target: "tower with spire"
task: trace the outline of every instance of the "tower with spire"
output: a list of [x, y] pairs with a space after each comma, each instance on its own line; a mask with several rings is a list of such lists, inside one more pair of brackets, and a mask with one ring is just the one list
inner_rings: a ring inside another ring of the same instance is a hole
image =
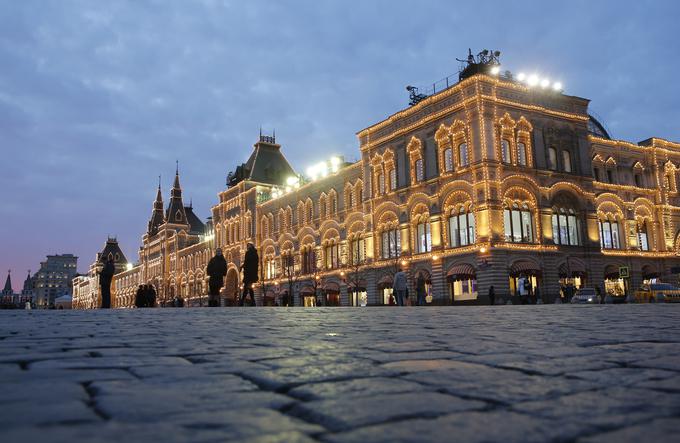
[[165, 221], [165, 217], [163, 211], [163, 202], [161, 188], [161, 178], [159, 175], [159, 180], [156, 199], [153, 204], [153, 208], [151, 217], [148, 224], [148, 234], [153, 235], [157, 233], [159, 228]]
[[166, 213], [165, 219], [168, 224], [185, 226], [188, 225], [187, 216], [182, 199], [182, 190], [180, 185], [179, 176], [178, 163], [177, 161], [176, 173], [174, 181], [169, 204]]
[[11, 296], [14, 294], [11, 281], [11, 270], [8, 270], [8, 272], [5, 284], [2, 293], [3, 296]]

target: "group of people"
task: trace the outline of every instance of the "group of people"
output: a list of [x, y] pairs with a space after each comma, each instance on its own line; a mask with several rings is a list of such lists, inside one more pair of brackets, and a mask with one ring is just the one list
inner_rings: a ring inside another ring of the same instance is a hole
[[[398, 306], [405, 306], [408, 302], [409, 293], [408, 288], [408, 280], [405, 272], [400, 267], [394, 275], [393, 284], [393, 295]], [[416, 278], [415, 288], [416, 290], [416, 305], [421, 306], [426, 305], [427, 299], [427, 290], [425, 277], [420, 272]]]
[[155, 289], [153, 285], [149, 284], [143, 284], [145, 285], [140, 285], [136, 293], [135, 300], [135, 306], [138, 308], [142, 308], [155, 307], [157, 294]]
[[[240, 266], [243, 273], [243, 291], [239, 299], [239, 306], [244, 306], [247, 297], [250, 296], [250, 302], [254, 307], [255, 303], [255, 299], [253, 287], [258, 280], [259, 256], [253, 243], [248, 243], [243, 264]], [[227, 273], [227, 263], [220, 248], [217, 248], [215, 256], [209, 261], [207, 268], [207, 273], [209, 277], [209, 290], [208, 307], [220, 307], [220, 291], [224, 284], [224, 279]]]

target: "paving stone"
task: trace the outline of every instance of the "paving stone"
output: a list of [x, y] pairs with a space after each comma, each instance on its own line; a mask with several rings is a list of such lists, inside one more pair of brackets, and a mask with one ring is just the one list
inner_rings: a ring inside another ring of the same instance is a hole
[[442, 416], [433, 420], [429, 419], [421, 419], [403, 420], [375, 426], [369, 426], [325, 437], [327, 441], [337, 443], [362, 443], [370, 441], [377, 443], [394, 443], [458, 441], [472, 443], [488, 443], [493, 442], [516, 443], [542, 443], [550, 440], [559, 433], [557, 429], [551, 429], [546, 422], [532, 417], [516, 413], [504, 411], [488, 411], [484, 412], [463, 412]]
[[423, 385], [416, 383], [396, 378], [372, 377], [374, 378], [361, 378], [350, 380], [306, 384], [293, 389], [288, 392], [289, 395], [306, 400], [351, 397], [361, 397], [372, 396], [380, 394], [387, 394], [411, 392], [423, 392], [427, 390]]
[[680, 305], [546, 306], [438, 307], [419, 309], [378, 308], [260, 309], [168, 309], [77, 311], [0, 311], [0, 438], [0, 442], [89, 442], [186, 441], [199, 442], [420, 441], [525, 442], [542, 441], [667, 441], [680, 413]]
[[577, 443], [635, 443], [642, 442], [667, 443], [674, 443], [678, 441], [678, 431], [680, 428], [680, 417], [659, 419], [641, 424], [626, 427], [613, 431], [599, 434], [579, 439]]
[[314, 401], [303, 403], [299, 403], [293, 408], [292, 413], [303, 418], [320, 424], [334, 431], [340, 431], [362, 426], [411, 417], [432, 417], [451, 412], [486, 408], [485, 402], [460, 399], [449, 395], [431, 392], [422, 392], [417, 395], [413, 395], [409, 393], [377, 395], [369, 397], [344, 398]]

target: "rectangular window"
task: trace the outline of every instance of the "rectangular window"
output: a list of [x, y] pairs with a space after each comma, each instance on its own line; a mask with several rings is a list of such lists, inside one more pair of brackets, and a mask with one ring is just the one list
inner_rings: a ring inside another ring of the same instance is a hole
[[418, 159], [415, 164], [416, 170], [416, 182], [420, 182], [424, 180], [424, 164], [422, 159]]
[[562, 151], [563, 163], [563, 168], [565, 172], [572, 172], [571, 154], [568, 150], [564, 150]]
[[449, 172], [453, 170], [453, 156], [451, 147], [444, 150], [444, 171]]
[[468, 232], [469, 244], [475, 243], [476, 239], [475, 238], [475, 220], [474, 215], [471, 211], [467, 214], [468, 222]]
[[607, 249], [612, 248], [612, 243], [611, 226], [609, 222], [608, 221], [601, 224], [602, 226], [602, 246]]
[[607, 169], [606, 174], [607, 172], [607, 179], [608, 183], [614, 183], [613, 171], [611, 169]]
[[508, 140], [503, 139], [501, 143], [502, 157], [502, 161], [505, 163], [510, 163], [511, 159], [510, 150], [510, 144]]
[[455, 247], [460, 246], [458, 235], [458, 216], [451, 216], [449, 219], [449, 241], [451, 247]]
[[504, 219], [505, 241], [507, 242], [511, 242], [512, 240], [512, 230], [511, 219], [510, 210], [506, 209], [504, 211]]
[[573, 246], [574, 246], [579, 244], [578, 237], [578, 226], [576, 216], [572, 215], [568, 215], [568, 234], [570, 242], [568, 243]]
[[547, 163], [548, 169], [555, 170], [557, 169], [557, 152], [555, 148], [553, 147], [549, 147], [548, 150], [548, 161]]
[[390, 171], [390, 190], [392, 190], [392, 191], [397, 189], [397, 175], [396, 168], [392, 167]]
[[522, 242], [523, 240], [522, 236], [521, 223], [521, 218], [520, 211], [516, 210], [512, 210], [512, 219], [513, 235], [512, 242]]
[[562, 214], [559, 215], [560, 235], [560, 243], [564, 245], [568, 245], [569, 243], [569, 236], [567, 228], [567, 219], [566, 215]]
[[465, 214], [462, 214], [458, 216], [459, 226], [459, 230], [460, 244], [463, 245], [467, 245], [468, 243], [467, 232], [467, 218]]
[[618, 249], [620, 248], [619, 237], [618, 224], [619, 223], [615, 222], [611, 224], [612, 244], [613, 248]]
[[430, 222], [422, 222], [417, 225], [417, 253], [423, 253], [431, 251], [431, 241]]
[[459, 165], [460, 167], [464, 167], [468, 165], [469, 161], [468, 160], [468, 153], [467, 144], [465, 143], [461, 143], [458, 147]]
[[524, 143], [520, 142], [517, 144], [518, 150], [519, 164], [526, 167], [527, 163], [526, 146]]
[[556, 214], [552, 214], [552, 224], [553, 242], [556, 244], [560, 244], [558, 217], [558, 215]]
[[648, 239], [646, 231], [641, 231], [638, 233], [640, 248], [643, 251], [648, 251], [649, 249]]
[[523, 241], [528, 242], [533, 242], [533, 232], [532, 227], [531, 216], [528, 211], [522, 211], [522, 225]]

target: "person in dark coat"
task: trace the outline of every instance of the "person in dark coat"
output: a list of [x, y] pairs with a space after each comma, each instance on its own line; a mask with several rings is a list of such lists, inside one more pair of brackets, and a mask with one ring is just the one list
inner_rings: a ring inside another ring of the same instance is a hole
[[157, 295], [156, 291], [153, 285], [149, 283], [148, 288], [148, 303], [147, 307], [156, 307], [156, 303]]
[[220, 290], [224, 283], [224, 278], [227, 273], [227, 263], [220, 248], [216, 248], [215, 256], [211, 258], [207, 266], [207, 273], [209, 276], [209, 290], [208, 307], [220, 307], [219, 298]]
[[99, 274], [99, 281], [101, 289], [102, 301], [101, 308], [106, 309], [111, 308], [111, 285], [115, 270], [113, 259], [110, 256], [106, 261], [102, 269]]
[[426, 282], [424, 277], [421, 272], [416, 279], [416, 284], [417, 306], [421, 306], [425, 305], [426, 289]]
[[488, 295], [490, 305], [494, 305], [495, 303], [495, 289], [493, 285], [489, 286]]
[[255, 304], [254, 292], [252, 285], [258, 281], [258, 277], [259, 257], [256, 249], [252, 243], [248, 243], [247, 250], [245, 254], [244, 262], [241, 267], [243, 274], [243, 292], [239, 304], [240, 306], [244, 306], [244, 302], [247, 295], [248, 295], [249, 293], [254, 306]]
[[145, 297], [145, 292], [144, 285], [139, 285], [137, 292], [136, 290], [135, 301], [135, 305], [137, 308], [141, 308], [145, 306], [146, 302]]

